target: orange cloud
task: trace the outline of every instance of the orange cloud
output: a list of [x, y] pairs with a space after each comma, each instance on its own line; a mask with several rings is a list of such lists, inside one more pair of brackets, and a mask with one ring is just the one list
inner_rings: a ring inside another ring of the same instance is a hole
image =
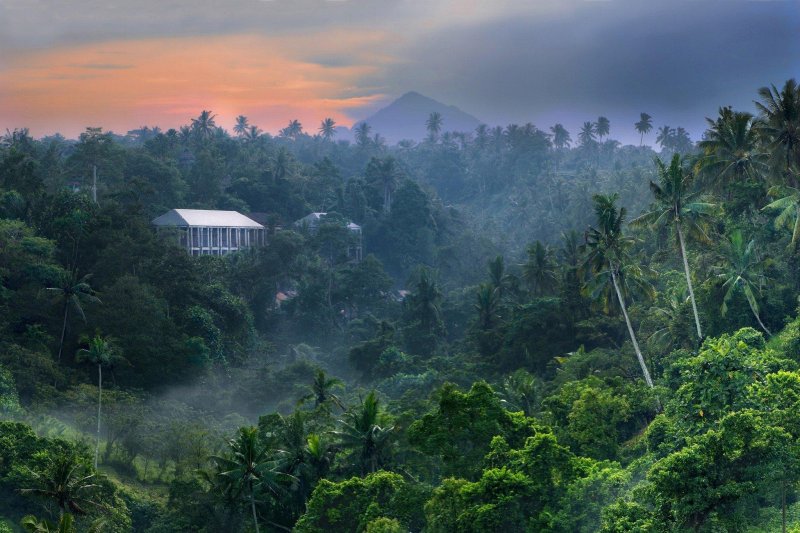
[[[99, 126], [121, 133], [142, 125], [156, 125], [167, 128], [187, 123], [203, 109], [212, 110], [218, 117], [218, 124], [230, 128], [238, 114], [247, 115], [251, 122], [268, 131], [277, 131], [292, 119], [298, 119], [313, 131], [322, 118], [331, 117], [345, 126], [353, 121], [347, 113], [383, 98], [380, 88], [363, 88], [359, 80], [372, 77], [393, 58], [371, 52], [387, 36], [380, 33], [341, 33], [335, 34], [277, 37], [250, 35], [148, 39], [120, 41], [25, 53], [6, 61], [0, 76], [0, 127], [29, 127], [36, 136], [58, 131], [73, 137], [87, 126]], [[338, 63], [316, 62], [310, 59], [321, 50], [349, 59]]]

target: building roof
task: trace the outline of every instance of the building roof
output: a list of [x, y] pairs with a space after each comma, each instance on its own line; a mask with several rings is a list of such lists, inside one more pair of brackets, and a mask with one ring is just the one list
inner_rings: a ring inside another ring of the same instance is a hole
[[174, 209], [152, 220], [152, 224], [157, 226], [202, 227], [225, 227], [248, 228], [259, 228], [264, 229], [262, 225], [236, 211], [209, 210], [187, 209]]
[[[327, 214], [326, 212], [313, 212], [298, 220], [294, 224], [297, 226], [302, 226], [307, 223], [309, 227], [314, 228], [319, 225], [322, 220]], [[352, 231], [360, 231], [362, 227], [352, 222], [348, 222], [346, 228]]]

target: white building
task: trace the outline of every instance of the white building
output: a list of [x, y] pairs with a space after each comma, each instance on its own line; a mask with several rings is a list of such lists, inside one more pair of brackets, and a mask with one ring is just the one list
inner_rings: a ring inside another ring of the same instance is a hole
[[191, 255], [223, 255], [247, 248], [266, 244], [266, 232], [264, 226], [235, 211], [184, 209], [174, 209], [154, 219], [152, 223], [159, 232], [169, 230], [176, 231], [178, 243]]

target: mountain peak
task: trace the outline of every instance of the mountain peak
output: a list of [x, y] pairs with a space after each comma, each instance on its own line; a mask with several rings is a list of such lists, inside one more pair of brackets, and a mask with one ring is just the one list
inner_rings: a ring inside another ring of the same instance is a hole
[[443, 124], [443, 131], [455, 131], [468, 132], [474, 130], [482, 121], [454, 106], [448, 105], [414, 91], [409, 91], [369, 117], [359, 122], [365, 122], [371, 126], [373, 132], [378, 133], [390, 142], [395, 142], [405, 139], [422, 140], [427, 134], [425, 123], [431, 113], [436, 112], [442, 114]]

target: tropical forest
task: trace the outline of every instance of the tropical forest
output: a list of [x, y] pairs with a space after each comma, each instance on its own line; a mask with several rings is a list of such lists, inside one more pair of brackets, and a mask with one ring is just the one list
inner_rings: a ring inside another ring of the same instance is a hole
[[[439, 111], [427, 115], [424, 139], [389, 143], [365, 121], [344, 136], [332, 117], [310, 124], [295, 120], [273, 135], [240, 114], [232, 131], [217, 125], [214, 110], [200, 110], [180, 128], [144, 127], [119, 134], [90, 126], [74, 140], [57, 134], [35, 138], [23, 127], [4, 133], [0, 157], [0, 532], [73, 532], [535, 532], [800, 531], [800, 87], [792, 79], [753, 91], [751, 109], [720, 106], [699, 139], [644, 112], [635, 123], [613, 123], [603, 116], [588, 118], [579, 130], [525, 123], [452, 132]], [[189, 255], [170, 232], [156, 231], [150, 221], [174, 208], [234, 211], [263, 219], [265, 243], [225, 255]], [[324, 213], [315, 229], [296, 222], [310, 213]], [[614, 132], [638, 139], [623, 146]], [[363, 255], [348, 254], [356, 237]]]

